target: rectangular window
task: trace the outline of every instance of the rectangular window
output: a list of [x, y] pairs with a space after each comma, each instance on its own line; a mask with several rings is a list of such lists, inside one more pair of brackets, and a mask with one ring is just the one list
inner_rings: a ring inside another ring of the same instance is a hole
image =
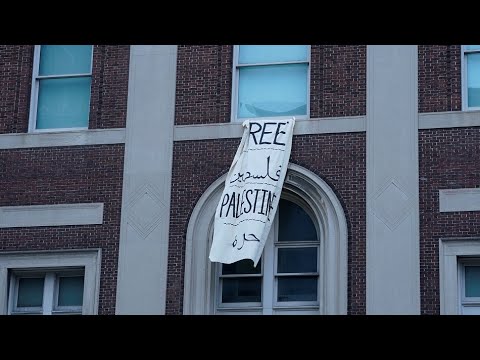
[[25, 270], [12, 270], [10, 278], [11, 314], [34, 315], [68, 314], [73, 315], [78, 315], [82, 314], [83, 299], [84, 291], [84, 269], [73, 269], [43, 270], [37, 269]]
[[480, 315], [480, 259], [470, 258], [464, 258], [459, 261], [460, 271], [460, 300], [461, 314], [470, 315]]
[[253, 262], [249, 260], [242, 260], [232, 264], [225, 264], [221, 266], [220, 282], [221, 284], [221, 303], [227, 306], [230, 304], [239, 304], [260, 305], [262, 297], [261, 293], [262, 287], [262, 263], [261, 259], [255, 268], [253, 266]]
[[309, 76], [310, 46], [306, 45], [239, 45], [234, 47], [234, 76], [232, 96], [232, 121], [241, 121], [251, 118], [275, 118], [289, 116], [294, 116], [299, 119], [306, 119], [309, 114]]
[[463, 103], [463, 110], [480, 110], [480, 45], [463, 45], [462, 48], [463, 67], [462, 65], [463, 74], [462, 81]]
[[92, 70], [93, 45], [37, 45], [35, 47], [29, 131], [87, 129], [88, 125], [90, 108], [90, 94]]

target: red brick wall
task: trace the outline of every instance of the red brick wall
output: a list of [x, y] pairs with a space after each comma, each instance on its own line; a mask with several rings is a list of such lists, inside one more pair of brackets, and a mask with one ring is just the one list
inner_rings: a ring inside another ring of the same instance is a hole
[[0, 45], [0, 133], [17, 133], [26, 132], [28, 128], [29, 109], [33, 58], [33, 46], [27, 45]]
[[[95, 129], [100, 128], [112, 128], [125, 127], [126, 117], [130, 45], [94, 45], [94, 51], [92, 73], [91, 103], [89, 128]], [[24, 133], [28, 131], [34, 45], [0, 45], [0, 104], [0, 133]]]
[[116, 128], [124, 128], [126, 124], [127, 98], [128, 90], [130, 45], [95, 45], [92, 68], [92, 82], [90, 111], [89, 128], [93, 129]]
[[28, 149], [0, 150], [0, 206], [81, 203], [104, 202], [104, 216], [102, 225], [87, 225], [48, 227], [8, 228], [0, 229], [0, 251], [102, 248], [102, 254], [99, 314], [114, 314], [115, 308], [118, 250], [119, 244], [121, 200], [122, 192], [124, 144], [112, 145], [38, 148]]
[[362, 115], [366, 115], [366, 45], [350, 46], [326, 45], [312, 45], [311, 50], [311, 105], [310, 113], [312, 118], [321, 117], [355, 116]]
[[180, 125], [230, 122], [232, 75], [232, 65], [233, 47], [229, 45], [179, 45], [177, 59], [176, 104], [175, 124]]
[[[178, 50], [177, 67], [176, 106], [175, 125], [221, 123], [230, 122], [231, 110], [231, 104], [233, 45], [179, 45]], [[326, 117], [366, 115], [366, 46], [311, 45], [311, 117]]]
[[419, 137], [420, 211], [420, 274], [421, 296], [421, 314], [439, 314], [440, 310], [438, 242], [440, 238], [451, 237], [467, 237], [480, 235], [480, 212], [459, 212], [439, 213], [439, 189], [474, 188], [480, 187], [480, 174], [479, 170], [480, 158], [480, 127], [467, 128], [420, 130]]
[[461, 110], [461, 49], [460, 45], [418, 45], [418, 59], [419, 113], [428, 112], [457, 111]]
[[[342, 203], [346, 214], [349, 232], [348, 245], [348, 314], [365, 314], [365, 257], [366, 221], [365, 210], [366, 206], [365, 199], [366, 190], [365, 175], [365, 133], [350, 133], [348, 134], [295, 136], [292, 149], [291, 162], [298, 164], [316, 173], [330, 185]], [[219, 139], [215, 140], [175, 142], [173, 163], [168, 271], [167, 280], [167, 299], [166, 310], [167, 314], [181, 314], [183, 310], [183, 298], [185, 255], [185, 236], [191, 211], [202, 194], [215, 179], [227, 172], [239, 143], [239, 139]]]

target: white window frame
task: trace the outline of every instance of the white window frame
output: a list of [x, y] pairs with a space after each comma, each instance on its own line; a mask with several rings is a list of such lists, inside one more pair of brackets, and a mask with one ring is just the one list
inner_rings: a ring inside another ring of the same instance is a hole
[[[36, 129], [37, 112], [39, 89], [39, 83], [41, 79], [48, 79], [82, 77], [92, 77], [93, 60], [94, 46], [91, 44], [92, 48], [90, 64], [90, 71], [87, 73], [72, 74], [64, 75], [53, 75], [39, 76], [39, 70], [41, 49], [41, 45], [35, 45], [34, 50], [34, 57], [32, 75], [31, 98], [30, 103], [29, 126], [28, 131], [33, 133], [50, 132], [61, 132], [70, 131], [87, 130], [88, 127], [55, 128], [47, 129]], [[90, 99], [89, 104], [91, 104], [91, 88], [90, 91]]]
[[[278, 242], [279, 220], [278, 211], [274, 219], [271, 230], [263, 250], [261, 264], [261, 270], [260, 274], [250, 275], [233, 275], [229, 276], [221, 275], [222, 263], [216, 263], [215, 290], [216, 288], [216, 314], [221, 314], [242, 313], [246, 310], [265, 315], [279, 314], [283, 311], [294, 313], [301, 311], [308, 313], [310, 310], [313, 314], [319, 312], [322, 285], [321, 283], [322, 279], [318, 270], [322, 267], [321, 263], [321, 230], [307, 202], [288, 191], [283, 191], [281, 198], [290, 201], [301, 207], [310, 217], [315, 226], [317, 237], [317, 241], [307, 242]], [[255, 303], [248, 302], [240, 303], [230, 303], [226, 304], [222, 303], [222, 287], [220, 283], [220, 278], [230, 277], [234, 278], [245, 277], [254, 277], [262, 277], [261, 303]], [[317, 249], [317, 271], [313, 273], [297, 273], [278, 274], [278, 248], [304, 248], [306, 247], [313, 247]], [[296, 275], [303, 276], [318, 276], [317, 283], [317, 301], [305, 301], [279, 302], [277, 297], [279, 277], [291, 277]], [[210, 242], [213, 235], [211, 231], [210, 238]]]
[[480, 257], [475, 258], [469, 257], [467, 258], [459, 258], [459, 282], [460, 286], [459, 291], [460, 308], [467, 307], [471, 306], [480, 307], [480, 297], [465, 297], [465, 266], [472, 266], [480, 267]]
[[[4, 252], [0, 254], [0, 315], [10, 314], [14, 309], [14, 300], [16, 299], [15, 280], [18, 274], [24, 274], [28, 272], [31, 274], [47, 273], [49, 277], [55, 276], [54, 272], [62, 274], [65, 270], [84, 269], [84, 289], [82, 310], [81, 311], [83, 315], [96, 315], [98, 312], [98, 307], [100, 283], [101, 249], [88, 249], [90, 250], [48, 251]], [[63, 313], [64, 308], [55, 309], [56, 297], [59, 295], [54, 295], [49, 301], [53, 304], [45, 304], [45, 298], [43, 307], [51, 309], [53, 313], [58, 311]], [[48, 278], [49, 284], [52, 293], [56, 293], [54, 287], [55, 282], [53, 278]]]
[[443, 315], [457, 315], [462, 314], [462, 295], [463, 287], [462, 280], [463, 274], [462, 263], [470, 261], [469, 258], [480, 258], [480, 237], [478, 238], [448, 238], [439, 240], [439, 266], [440, 288], [440, 313]]
[[[246, 118], [237, 118], [238, 98], [239, 70], [240, 67], [258, 66], [258, 65], [267, 66], [275, 65], [294, 64], [308, 64], [307, 77], [307, 115], [295, 115], [295, 120], [305, 120], [310, 118], [310, 96], [311, 62], [311, 45], [305, 45], [308, 47], [307, 52], [307, 61], [289, 61], [283, 62], [261, 63], [257, 64], [253, 63], [244, 65], [238, 63], [239, 53], [239, 45], [234, 45], [233, 54], [233, 68], [232, 75], [233, 73], [231, 104], [231, 122], [238, 122], [246, 120]], [[259, 120], [289, 118], [292, 116], [280, 116], [276, 117], [256, 117], [251, 119]]]
[[462, 111], [471, 111], [480, 110], [480, 107], [468, 107], [468, 73], [467, 58], [468, 54], [476, 53], [480, 53], [480, 49], [472, 50], [467, 50], [465, 45], [461, 45], [461, 71], [462, 75], [461, 79], [462, 83], [461, 90], [462, 88]]
[[[12, 269], [10, 272], [10, 285], [9, 294], [13, 294], [9, 297], [8, 314], [37, 314], [41, 315], [64, 314], [82, 314], [82, 306], [58, 306], [59, 278], [63, 277], [82, 276], [84, 279], [84, 268], [66, 268], [54, 268], [40, 269], [38, 268], [26, 270], [16, 270]], [[40, 278], [44, 278], [43, 297], [43, 304], [39, 307], [25, 307], [19, 308], [17, 307], [19, 283], [20, 279], [27, 278]]]

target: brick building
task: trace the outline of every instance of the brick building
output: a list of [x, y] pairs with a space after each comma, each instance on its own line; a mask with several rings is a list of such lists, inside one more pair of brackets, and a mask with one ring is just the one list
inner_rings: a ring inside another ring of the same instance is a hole
[[[7, 46], [0, 47], [0, 314], [37, 313], [142, 314], [480, 314], [480, 45], [367, 46], [359, 45], [231, 46], [227, 45], [189, 46], [97, 46]], [[249, 118], [265, 119], [292, 115], [296, 117], [292, 153], [275, 224], [258, 267], [244, 261], [231, 266], [208, 261], [214, 214], [227, 172], [242, 137], [242, 120]]]

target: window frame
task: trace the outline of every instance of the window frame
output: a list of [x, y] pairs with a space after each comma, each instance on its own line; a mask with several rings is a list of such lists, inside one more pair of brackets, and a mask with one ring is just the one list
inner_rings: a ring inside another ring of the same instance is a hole
[[53, 313], [59, 313], [63, 314], [70, 313], [82, 313], [83, 301], [81, 306], [60, 306], [58, 303], [59, 290], [60, 278], [63, 277], [78, 277], [82, 276], [84, 281], [84, 285], [83, 292], [85, 295], [85, 279], [84, 270], [77, 269], [73, 269], [69, 269], [61, 270], [55, 272], [55, 286], [54, 293], [53, 310], [52, 308]]
[[[58, 306], [59, 277], [72, 277], [81, 276], [85, 279], [85, 269], [77, 267], [57, 267], [55, 268], [48, 268], [10, 269], [10, 273], [9, 277], [10, 285], [9, 294], [13, 294], [9, 298], [8, 315], [50, 315], [54, 314], [63, 315], [74, 315], [82, 314], [82, 310], [85, 299], [82, 302], [82, 306]], [[41, 307], [18, 307], [18, 297], [19, 283], [20, 279], [29, 278], [40, 278], [44, 278], [43, 297], [43, 302]], [[83, 293], [85, 298], [85, 280], [84, 285]]]
[[480, 307], [480, 297], [465, 297], [465, 266], [473, 266], [480, 267], [480, 257], [460, 257], [458, 262], [459, 274], [459, 303], [460, 309], [471, 306]]
[[439, 255], [440, 315], [457, 315], [462, 314], [462, 298], [461, 294], [463, 285], [461, 284], [462, 280], [462, 273], [461, 263], [473, 258], [480, 259], [480, 237], [454, 237], [450, 238], [439, 238]]
[[9, 314], [13, 304], [14, 297], [9, 295], [14, 294], [12, 286], [11, 275], [13, 272], [18, 273], [39, 273], [44, 272], [48, 269], [58, 272], [67, 269], [75, 269], [84, 268], [84, 289], [82, 311], [82, 315], [95, 315], [98, 313], [101, 267], [101, 249], [84, 249], [80, 250], [63, 250], [41, 251], [24, 251], [0, 252], [0, 315], [5, 314]]
[[[43, 310], [43, 305], [45, 302], [45, 288], [46, 276], [40, 272], [36, 271], [28, 271], [24, 272], [20, 271], [13, 271], [9, 277], [10, 284], [9, 293], [13, 295], [9, 297], [9, 314], [15, 313], [16, 314], [35, 314], [42, 315], [44, 311]], [[18, 301], [18, 297], [19, 283], [20, 279], [27, 278], [38, 278], [43, 276], [44, 280], [42, 299], [43, 297], [42, 306], [36, 307], [27, 307], [19, 308], [17, 307]]]
[[[317, 218], [308, 202], [284, 187], [281, 196], [282, 199], [293, 202], [304, 210], [313, 222], [317, 235], [317, 241], [278, 242], [279, 220], [279, 216], [277, 211], [267, 240], [265, 244], [261, 260], [261, 273], [255, 276], [261, 276], [262, 282], [261, 303], [222, 303], [222, 288], [220, 279], [222, 276], [222, 264], [217, 262], [214, 268], [214, 274], [215, 278], [214, 283], [215, 300], [214, 313], [218, 314], [235, 312], [244, 313], [244, 311], [250, 311], [265, 315], [287, 311], [294, 313], [300, 311], [310, 311], [317, 312], [320, 310], [322, 293], [322, 283], [323, 279], [320, 272], [322, 257], [322, 239], [324, 235], [319, 224], [316, 221]], [[317, 271], [312, 273], [298, 273], [278, 274], [278, 248], [303, 248], [305, 247], [317, 248]], [[317, 276], [317, 301], [278, 301], [278, 277], [292, 277], [294, 276]], [[210, 242], [213, 235], [213, 226], [210, 235]], [[230, 277], [244, 277], [244, 275], [229, 276]]]
[[[88, 130], [88, 125], [85, 127], [72, 127], [60, 128], [38, 129], [36, 128], [38, 103], [39, 87], [40, 80], [45, 79], [72, 78], [77, 77], [88, 77], [92, 78], [93, 70], [93, 58], [95, 49], [94, 45], [89, 45], [92, 47], [89, 73], [85, 73], [61, 75], [53, 75], [39, 76], [39, 72], [41, 49], [41, 45], [34, 45], [34, 55], [32, 75], [29, 121], [28, 132], [31, 133], [60, 132]], [[88, 123], [90, 119], [91, 97], [91, 89], [90, 87], [89, 110], [89, 115], [87, 123]]]
[[462, 111], [476, 111], [480, 110], [480, 106], [474, 107], [468, 107], [468, 70], [467, 55], [475, 53], [480, 53], [480, 49], [468, 50], [466, 48], [467, 45], [461, 45], [461, 78], [462, 84], [461, 88], [462, 94]]
[[[231, 122], [234, 123], [242, 122], [248, 118], [237, 118], [238, 102], [239, 69], [242, 67], [255, 66], [261, 65], [262, 66], [282, 65], [291, 64], [307, 64], [307, 92], [306, 96], [307, 106], [307, 115], [295, 115], [295, 120], [306, 120], [310, 118], [310, 102], [311, 60], [311, 45], [307, 45], [307, 61], [289, 61], [265, 63], [238, 64], [239, 50], [240, 45], [234, 45], [233, 52], [233, 67], [232, 72], [233, 76], [232, 83], [231, 110]], [[275, 117], [258, 117], [250, 118], [255, 120], [278, 119], [290, 118], [293, 116], [277, 116]]]

